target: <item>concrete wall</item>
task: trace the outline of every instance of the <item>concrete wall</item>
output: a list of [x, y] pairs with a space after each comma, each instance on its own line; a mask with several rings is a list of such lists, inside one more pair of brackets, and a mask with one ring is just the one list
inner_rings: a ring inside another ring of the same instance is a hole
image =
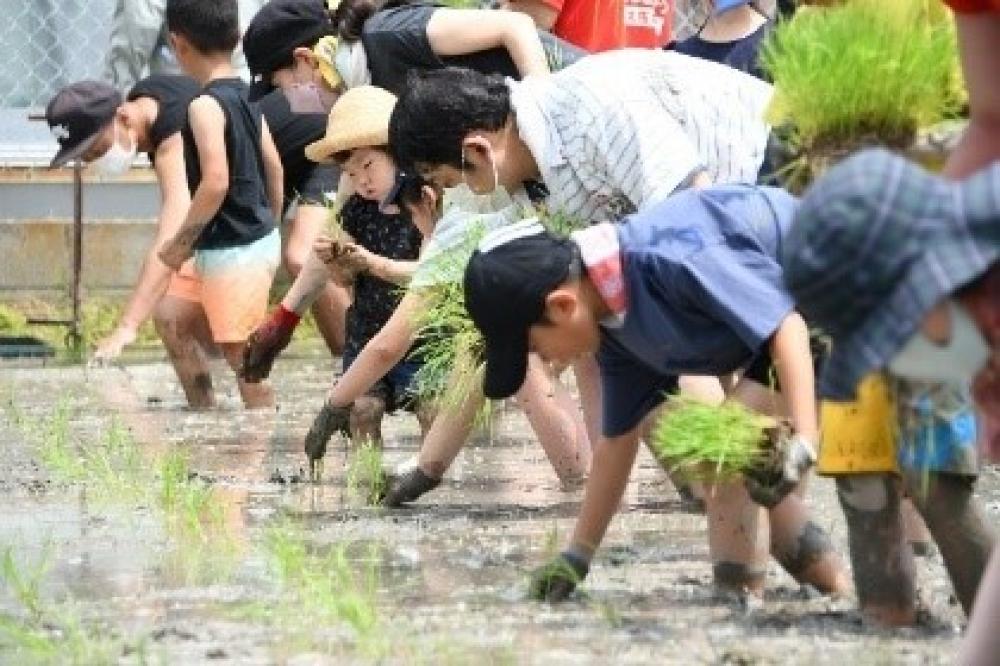
[[[73, 199], [72, 172], [67, 170], [0, 169], [0, 299], [65, 292], [71, 280]], [[85, 176], [83, 200], [84, 206], [82, 283], [88, 293], [127, 290], [133, 285], [146, 252], [155, 235], [155, 220], [159, 203], [159, 195], [152, 173], [147, 169], [135, 169], [129, 175], [114, 181], [105, 181]]]

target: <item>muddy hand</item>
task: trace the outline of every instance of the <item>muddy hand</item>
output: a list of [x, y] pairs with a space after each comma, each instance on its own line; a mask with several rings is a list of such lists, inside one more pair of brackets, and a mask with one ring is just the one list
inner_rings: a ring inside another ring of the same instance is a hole
[[803, 480], [810, 469], [815, 465], [817, 458], [813, 444], [801, 435], [797, 434], [780, 443], [781, 457], [777, 465], [767, 469], [751, 469], [744, 474], [744, 483], [748, 493], [754, 501], [768, 508], [772, 508], [781, 502]]
[[127, 325], [119, 325], [112, 334], [99, 342], [93, 355], [88, 363], [89, 367], [102, 367], [109, 364], [121, 355], [125, 347], [134, 342], [137, 336], [135, 329]]
[[554, 602], [565, 600], [585, 578], [589, 571], [589, 564], [586, 559], [570, 551], [564, 551], [544, 565], [532, 572], [529, 590], [530, 597], [537, 600]]
[[274, 362], [281, 351], [285, 349], [291, 341], [297, 321], [297, 317], [293, 320], [283, 313], [283, 309], [279, 306], [266, 321], [257, 328], [249, 337], [244, 347], [242, 362], [239, 374], [241, 378], [248, 382], [254, 383], [262, 381], [268, 377]]
[[322, 473], [322, 459], [325, 454], [328, 442], [334, 433], [339, 432], [350, 437], [349, 420], [351, 407], [334, 407], [326, 401], [312, 424], [305, 438], [304, 449], [309, 461], [310, 475], [313, 481], [319, 481]]
[[159, 259], [168, 267], [177, 272], [181, 267], [193, 254], [193, 247], [175, 238], [166, 243], [158, 253]]
[[398, 507], [416, 500], [424, 494], [437, 487], [441, 482], [441, 478], [434, 478], [426, 474], [418, 466], [403, 474], [389, 477], [383, 504], [389, 507]]

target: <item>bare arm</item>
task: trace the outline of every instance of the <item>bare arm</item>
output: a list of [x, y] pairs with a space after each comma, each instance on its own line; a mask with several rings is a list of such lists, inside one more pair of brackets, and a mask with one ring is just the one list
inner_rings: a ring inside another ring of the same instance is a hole
[[215, 100], [207, 96], [202, 96], [193, 101], [189, 109], [189, 121], [197, 148], [201, 173], [201, 181], [193, 197], [184, 220], [175, 234], [160, 250], [159, 257], [169, 267], [176, 270], [192, 255], [194, 246], [203, 231], [220, 209], [229, 188], [229, 166], [227, 161], [225, 137], [225, 116], [222, 109]]
[[455, 9], [440, 8], [434, 12], [427, 25], [427, 36], [433, 51], [440, 56], [452, 56], [473, 53], [499, 47], [506, 48], [522, 77], [534, 74], [543, 75], [550, 72], [544, 49], [532, 19], [520, 13], [489, 10]]
[[266, 186], [275, 221], [280, 224], [284, 201], [284, 175], [279, 153], [269, 130], [266, 120], [262, 116], [262, 154], [266, 179]]
[[576, 550], [592, 555], [602, 540], [611, 520], [617, 511], [622, 498], [637, 454], [639, 438], [638, 429], [634, 429], [623, 435], [611, 438], [602, 437], [594, 448], [590, 474], [586, 484], [584, 498], [575, 527], [571, 546]]
[[1000, 15], [995, 12], [984, 12], [976, 14], [956, 14], [961, 59], [969, 96], [970, 122], [962, 138], [943, 169], [943, 174], [952, 178], [963, 178], [986, 166], [1000, 157], [1000, 87], [997, 83], [997, 73], [1000, 69], [1000, 52], [996, 49], [1000, 41]]
[[355, 244], [348, 244], [349, 251], [344, 260], [351, 265], [356, 265], [358, 269], [364, 271], [377, 278], [402, 286], [408, 284], [420, 261], [414, 260], [396, 260], [373, 253], [362, 246]]
[[504, 9], [522, 13], [528, 15], [539, 29], [551, 31], [555, 24], [560, 11], [543, 0], [511, 0], [503, 4]]
[[174, 271], [160, 260], [158, 254], [160, 250], [179, 228], [190, 204], [190, 195], [188, 191], [184, 163], [182, 137], [178, 133], [164, 141], [157, 150], [154, 165], [161, 196], [161, 202], [156, 236], [145, 257], [137, 283], [115, 331], [98, 344], [94, 358], [98, 360], [107, 360], [119, 356], [125, 346], [136, 340], [138, 328], [147, 320], [166, 291]]
[[810, 349], [808, 327], [799, 313], [793, 312], [782, 321], [770, 342], [770, 350], [777, 372], [794, 430], [814, 444], [818, 442], [818, 427], [816, 411], [813, 364]]
[[418, 294], [410, 292], [402, 300], [384, 327], [368, 342], [347, 371], [330, 391], [328, 402], [337, 407], [347, 406], [360, 397], [402, 359], [415, 341], [417, 332], [414, 323], [416, 314], [424, 308], [424, 299]]

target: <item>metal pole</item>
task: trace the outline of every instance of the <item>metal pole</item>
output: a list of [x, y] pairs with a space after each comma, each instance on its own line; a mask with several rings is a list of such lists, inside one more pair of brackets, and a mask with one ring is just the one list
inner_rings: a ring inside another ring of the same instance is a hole
[[82, 165], [79, 161], [75, 161], [73, 169], [73, 187], [74, 201], [72, 275], [72, 320], [70, 330], [71, 341], [74, 349], [79, 349], [82, 340], [81, 323], [81, 294], [82, 260], [83, 212], [83, 198]]

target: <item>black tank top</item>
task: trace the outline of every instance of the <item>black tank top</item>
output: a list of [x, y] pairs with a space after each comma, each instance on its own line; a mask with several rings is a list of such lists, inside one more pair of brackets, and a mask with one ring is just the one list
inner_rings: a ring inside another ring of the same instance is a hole
[[[222, 205], [195, 245], [197, 249], [218, 249], [250, 244], [264, 237], [276, 227], [268, 198], [261, 146], [262, 126], [260, 108], [248, 102], [247, 85], [237, 78], [212, 80], [201, 92], [216, 100], [223, 110], [226, 119], [225, 138], [229, 177], [229, 187]], [[189, 189], [193, 196], [201, 181], [200, 161], [190, 124], [186, 123], [182, 132], [185, 148], [185, 160]]]
[[164, 141], [182, 129], [186, 123], [188, 107], [193, 99], [199, 95], [200, 87], [195, 80], [186, 76], [162, 75], [152, 75], [137, 82], [127, 95], [127, 101], [134, 101], [140, 98], [150, 98], [158, 103], [157, 117], [149, 129], [149, 137], [153, 148], [148, 154], [150, 161], [154, 161], [155, 153]]

